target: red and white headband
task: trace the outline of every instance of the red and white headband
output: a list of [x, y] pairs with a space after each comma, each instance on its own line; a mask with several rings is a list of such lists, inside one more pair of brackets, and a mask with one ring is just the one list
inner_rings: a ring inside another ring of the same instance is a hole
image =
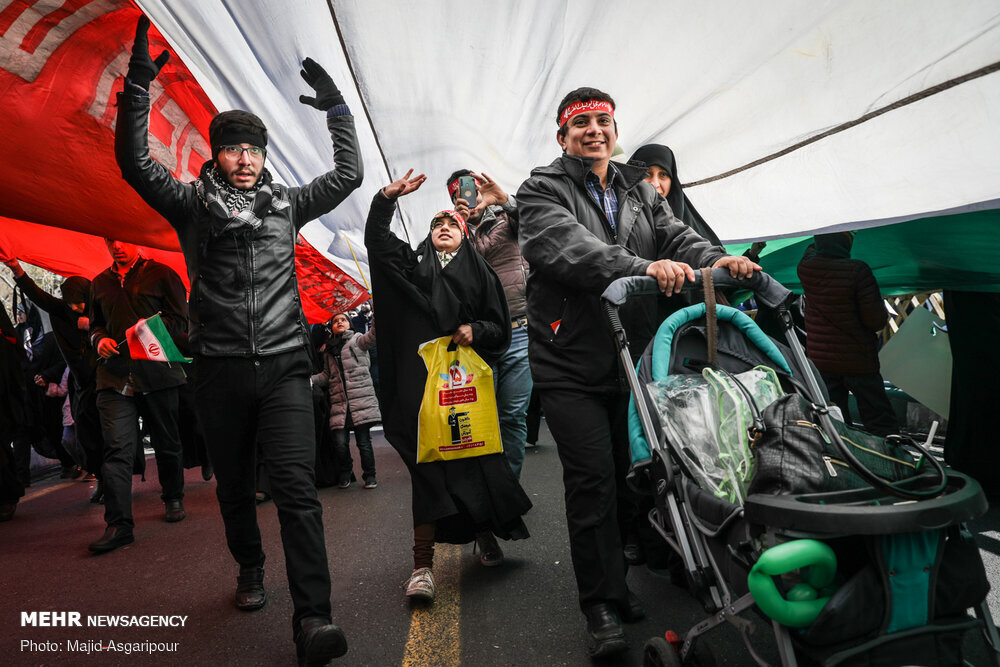
[[596, 111], [607, 113], [613, 117], [614, 115], [614, 108], [610, 102], [601, 100], [592, 99], [585, 101], [580, 101], [572, 103], [565, 108], [560, 115], [558, 122], [560, 128], [573, 117], [581, 113]]
[[460, 214], [453, 210], [442, 210], [435, 214], [432, 219], [431, 224], [439, 218], [446, 217], [451, 217], [458, 222], [464, 236], [468, 236], [468, 228], [464, 219]]

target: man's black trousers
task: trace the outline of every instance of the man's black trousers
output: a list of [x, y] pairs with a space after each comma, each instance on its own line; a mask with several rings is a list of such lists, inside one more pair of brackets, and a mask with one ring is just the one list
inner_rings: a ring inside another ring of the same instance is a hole
[[635, 495], [628, 489], [625, 480], [630, 461], [627, 431], [628, 393], [601, 394], [569, 389], [540, 389], [539, 393], [547, 424], [556, 443], [563, 469], [566, 511], [572, 559], [578, 587], [580, 606], [584, 609], [596, 603], [607, 602], [623, 610], [627, 609], [626, 564], [623, 552], [624, 535], [636, 510]]
[[105, 520], [108, 525], [131, 530], [134, 525], [132, 513], [132, 479], [135, 456], [144, 456], [139, 437], [138, 419], [141, 414], [149, 430], [151, 443], [154, 449], [162, 500], [166, 501], [183, 499], [183, 471], [178, 426], [178, 389], [174, 387], [139, 395], [125, 396], [112, 388], [98, 391], [96, 400], [104, 439], [104, 458], [101, 470], [105, 501]]
[[256, 515], [255, 490], [256, 454], [259, 445], [270, 482], [270, 492], [277, 508], [293, 607], [293, 633], [303, 618], [322, 617], [329, 620], [331, 588], [321, 509], [314, 484], [315, 438], [310, 384], [311, 362], [305, 349], [264, 357], [197, 357], [193, 371], [197, 414], [205, 433], [206, 442], [217, 480], [217, 493], [230, 551], [241, 567], [262, 566], [265, 559]]

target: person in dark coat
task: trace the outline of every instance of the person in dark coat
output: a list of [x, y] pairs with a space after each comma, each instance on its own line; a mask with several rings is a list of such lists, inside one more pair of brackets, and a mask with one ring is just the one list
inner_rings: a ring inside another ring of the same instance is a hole
[[[327, 388], [313, 381], [311, 385], [314, 417], [314, 430], [316, 439], [315, 470], [316, 488], [324, 488], [337, 485], [340, 480], [340, 470], [332, 435], [329, 428], [330, 406]], [[313, 377], [323, 371], [326, 345], [332, 334], [328, 323], [317, 323], [310, 326], [310, 337], [313, 350]], [[269, 487], [265, 475], [258, 471], [258, 503], [262, 494], [269, 500]], [[263, 465], [262, 461], [258, 461], [258, 466]]]
[[12, 443], [15, 433], [25, 422], [24, 381], [21, 372], [21, 358], [24, 352], [17, 343], [15, 328], [5, 308], [0, 305], [0, 522], [7, 521], [13, 518], [18, 501], [24, 494], [24, 487], [18, 477], [15, 465]]
[[[475, 248], [496, 272], [503, 285], [511, 318], [512, 333], [510, 346], [493, 367], [503, 449], [517, 478], [520, 479], [527, 439], [526, 419], [531, 393], [531, 379], [528, 358], [528, 342], [525, 291], [530, 268], [521, 255], [517, 239], [518, 219], [515, 197], [508, 195], [490, 176], [463, 169], [454, 172], [448, 179], [448, 190], [456, 210], [466, 221]], [[476, 201], [468, 202], [459, 196], [459, 179], [462, 175], [474, 178], [477, 184]]]
[[876, 435], [886, 435], [899, 431], [899, 424], [885, 391], [878, 356], [878, 331], [885, 326], [888, 316], [878, 285], [869, 265], [850, 257], [853, 235], [850, 231], [816, 235], [814, 243], [809, 245], [798, 265], [797, 271], [805, 295], [806, 353], [819, 371], [829, 390], [831, 400], [841, 409], [846, 423], [851, 423], [847, 394], [853, 393], [857, 401], [860, 418], [866, 430]]
[[502, 453], [449, 461], [417, 463], [418, 415], [428, 371], [417, 351], [423, 342], [450, 335], [458, 345], [469, 345], [489, 364], [507, 349], [511, 335], [509, 313], [501, 284], [495, 273], [473, 247], [465, 233], [464, 222], [455, 211], [441, 212], [432, 219], [431, 232], [415, 251], [389, 230], [396, 199], [417, 189], [425, 180], [424, 174], [410, 179], [413, 170], [376, 193], [367, 220], [365, 240], [369, 255], [379, 323], [378, 348], [381, 362], [382, 402], [385, 434], [411, 473], [414, 534], [414, 570], [407, 585], [407, 596], [418, 599], [433, 600], [434, 590], [432, 571], [434, 542], [461, 544], [475, 540], [482, 551], [481, 562], [485, 565], [498, 565], [503, 558], [494, 536], [504, 539], [528, 538], [528, 532], [521, 518], [531, 506]]
[[338, 471], [337, 485], [341, 488], [348, 488], [355, 479], [349, 445], [350, 434], [353, 429], [362, 467], [362, 476], [365, 490], [377, 488], [375, 461], [370, 432], [371, 428], [382, 420], [370, 371], [369, 350], [375, 346], [376, 336], [374, 326], [362, 335], [353, 330], [347, 313], [339, 313], [330, 320], [331, 335], [326, 343], [322, 358], [321, 371], [312, 377], [314, 385], [326, 388], [328, 392], [328, 427], [336, 455]]
[[943, 294], [949, 344], [952, 356], [951, 392], [945, 449], [945, 461], [956, 469], [974, 477], [991, 496], [1000, 495], [1000, 448], [996, 440], [996, 427], [992, 420], [1000, 413], [1000, 393], [994, 390], [997, 370], [1000, 366], [1000, 350], [993, 336], [1000, 326], [1000, 294], [946, 289]]
[[718, 247], [722, 245], [719, 238], [690, 201], [685, 193], [678, 177], [675, 156], [669, 147], [658, 144], [648, 144], [639, 148], [630, 158], [629, 164], [647, 168], [646, 182], [650, 183], [666, 200], [676, 218], [696, 231], [699, 235]]
[[186, 382], [184, 370], [177, 365], [131, 357], [131, 348], [125, 344], [126, 330], [136, 325], [138, 321], [159, 314], [171, 337], [181, 339], [187, 336], [187, 306], [184, 286], [176, 272], [166, 265], [140, 256], [138, 246], [113, 239], [105, 239], [113, 264], [93, 278], [91, 291], [90, 330], [91, 342], [102, 360], [97, 369], [97, 407], [100, 414], [104, 441], [102, 477], [105, 494], [105, 535], [87, 547], [94, 553], [106, 553], [133, 542], [132, 477], [135, 458], [144, 456], [137, 444], [141, 441], [138, 422], [140, 415], [148, 428], [157, 464], [157, 472], [165, 508], [164, 519], [172, 523], [183, 520], [186, 515], [183, 505], [184, 485], [181, 442], [178, 425], [179, 387]]
[[89, 340], [89, 319], [86, 315], [88, 311], [91, 280], [78, 276], [69, 276], [60, 286], [61, 299], [49, 294], [40, 288], [22, 268], [17, 258], [6, 258], [5, 262], [11, 270], [17, 284], [38, 307], [48, 313], [57, 345], [70, 370], [72, 381], [69, 385], [70, 405], [77, 439], [83, 450], [86, 460], [79, 462], [88, 472], [97, 476], [98, 482], [95, 495], [98, 499], [102, 494], [100, 478], [100, 470], [103, 459], [103, 441], [96, 403], [96, 381], [97, 355]]
[[59, 352], [54, 333], [45, 330], [39, 310], [33, 302], [25, 298], [22, 320], [15, 325], [17, 343], [23, 350], [21, 369], [24, 376], [25, 396], [25, 421], [15, 436], [13, 448], [18, 476], [25, 488], [30, 485], [30, 459], [32, 446], [41, 455], [48, 458], [59, 458], [65, 479], [77, 473], [75, 460], [62, 446], [62, 399], [45, 395], [49, 383], [59, 383], [66, 367], [65, 362]]

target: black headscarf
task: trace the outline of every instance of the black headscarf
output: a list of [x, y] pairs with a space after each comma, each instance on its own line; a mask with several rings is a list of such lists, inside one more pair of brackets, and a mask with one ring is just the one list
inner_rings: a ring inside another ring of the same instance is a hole
[[676, 217], [714, 245], [723, 245], [718, 237], [696, 209], [684, 193], [682, 186], [677, 174], [676, 160], [672, 151], [669, 147], [657, 144], [648, 144], [639, 148], [630, 158], [629, 163], [647, 168], [656, 165], [668, 172], [672, 182], [666, 199]]
[[60, 287], [63, 302], [67, 304], [83, 303], [89, 307], [89, 297], [91, 286], [90, 280], [80, 276], [70, 276], [64, 280]]
[[412, 269], [410, 279], [414, 287], [425, 296], [428, 314], [443, 336], [452, 333], [462, 324], [483, 321], [504, 324], [498, 328], [504, 335], [497, 341], [495, 336], [474, 340], [473, 347], [485, 360], [492, 361], [509, 348], [511, 334], [509, 313], [501, 283], [494, 271], [476, 250], [468, 236], [463, 233], [461, 244], [451, 260], [443, 267], [434, 248], [430, 233], [416, 249], [416, 262]]

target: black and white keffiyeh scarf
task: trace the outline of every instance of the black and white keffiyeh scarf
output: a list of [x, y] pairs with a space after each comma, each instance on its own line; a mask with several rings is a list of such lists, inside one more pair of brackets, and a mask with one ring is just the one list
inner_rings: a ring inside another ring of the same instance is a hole
[[272, 178], [270, 172], [264, 168], [258, 181], [251, 189], [243, 190], [236, 188], [226, 181], [215, 167], [215, 161], [207, 161], [203, 167], [195, 185], [198, 197], [210, 212], [215, 216], [229, 221], [225, 229], [242, 226], [248, 226], [254, 229], [258, 228], [269, 211], [279, 211], [288, 207], [287, 190], [281, 187], [272, 187]]

